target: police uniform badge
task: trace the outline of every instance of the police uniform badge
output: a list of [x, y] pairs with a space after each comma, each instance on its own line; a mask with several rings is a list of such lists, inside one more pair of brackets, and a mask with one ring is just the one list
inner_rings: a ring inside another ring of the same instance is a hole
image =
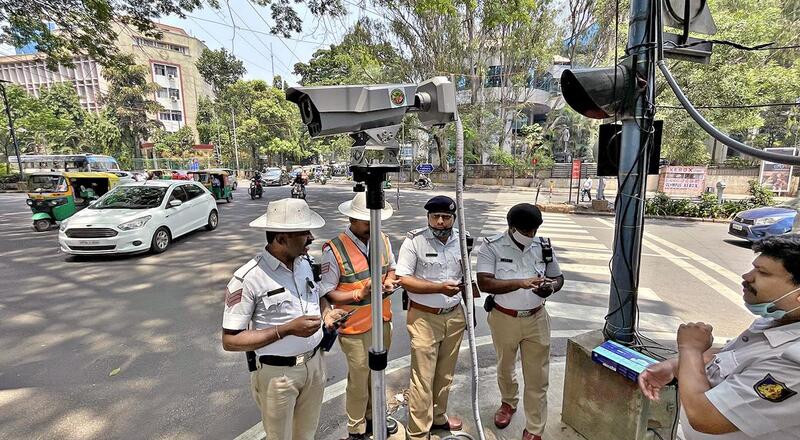
[[776, 403], [781, 402], [793, 396], [797, 393], [786, 386], [786, 384], [775, 379], [771, 374], [767, 374], [765, 377], [754, 385], [754, 389], [758, 396], [765, 400]]

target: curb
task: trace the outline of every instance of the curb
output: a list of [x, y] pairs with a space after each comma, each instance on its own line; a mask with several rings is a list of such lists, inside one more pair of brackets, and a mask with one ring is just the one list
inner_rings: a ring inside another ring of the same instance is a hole
[[[615, 212], [593, 211], [592, 210], [578, 209], [574, 206], [570, 205], [541, 205], [540, 203], [539, 208], [544, 212], [571, 214], [579, 215], [592, 216], [615, 217]], [[648, 219], [692, 222], [713, 223], [730, 223], [730, 219], [699, 218], [693, 217], [667, 216], [645, 215], [644, 218]]]

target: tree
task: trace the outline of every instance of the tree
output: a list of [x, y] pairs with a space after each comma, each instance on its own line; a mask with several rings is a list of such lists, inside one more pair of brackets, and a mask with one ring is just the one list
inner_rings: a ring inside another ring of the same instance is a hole
[[[74, 55], [87, 55], [105, 66], [117, 63], [117, 35], [114, 25], [131, 26], [148, 37], [159, 38], [161, 34], [153, 22], [162, 17], [173, 15], [185, 18], [185, 14], [203, 6], [203, 0], [164, 0], [154, 1], [132, 0], [0, 0], [0, 19], [3, 36], [0, 40], [17, 47], [34, 44], [39, 51], [44, 53], [49, 67], [55, 70], [59, 64], [70, 65]], [[257, 4], [270, 7], [274, 23], [271, 27], [271, 32], [286, 37], [302, 30], [302, 21], [289, 0], [254, 0]], [[340, 17], [347, 14], [341, 0], [302, 0], [294, 3], [305, 3], [314, 17]], [[214, 8], [219, 8], [219, 0], [209, 0], [204, 3]]]
[[224, 48], [215, 50], [204, 49], [196, 64], [200, 74], [207, 83], [211, 85], [215, 95], [218, 96], [233, 83], [240, 79], [246, 72], [243, 62], [230, 53]]
[[109, 84], [107, 93], [102, 97], [102, 101], [119, 127], [122, 142], [126, 145], [135, 157], [140, 157], [140, 142], [149, 137], [152, 131], [163, 126], [159, 121], [150, 119], [150, 114], [156, 114], [164, 108], [148, 96], [152, 96], [159, 87], [148, 81], [149, 73], [146, 67], [135, 65], [132, 55], [119, 55], [114, 65], [103, 70], [103, 74]]
[[160, 157], [175, 158], [189, 158], [192, 154], [192, 148], [195, 143], [194, 133], [191, 128], [187, 126], [183, 126], [177, 132], [168, 132], [161, 129], [157, 129], [152, 136], [152, 140], [157, 153]]

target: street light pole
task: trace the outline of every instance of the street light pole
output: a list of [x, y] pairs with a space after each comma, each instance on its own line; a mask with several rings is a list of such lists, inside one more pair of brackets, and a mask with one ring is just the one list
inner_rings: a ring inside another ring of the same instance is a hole
[[233, 107], [231, 106], [232, 125], [233, 129], [234, 154], [235, 158], [236, 176], [238, 179], [239, 169], [238, 145], [236, 130], [236, 126], [235, 113]]
[[0, 79], [0, 90], [2, 94], [5, 110], [8, 120], [9, 130], [10, 134], [14, 147], [17, 158], [19, 168], [20, 182], [23, 178], [23, 171], [20, 154], [19, 148], [13, 123], [13, 119], [8, 101], [5, 85], [5, 83], [11, 83], [8, 81]]

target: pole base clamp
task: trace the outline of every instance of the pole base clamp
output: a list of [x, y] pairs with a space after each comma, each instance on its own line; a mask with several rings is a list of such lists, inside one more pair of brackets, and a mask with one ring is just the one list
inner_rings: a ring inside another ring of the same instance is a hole
[[374, 352], [371, 348], [368, 355], [368, 364], [370, 369], [374, 371], [381, 371], [386, 369], [388, 361], [388, 351], [384, 350], [380, 352]]

